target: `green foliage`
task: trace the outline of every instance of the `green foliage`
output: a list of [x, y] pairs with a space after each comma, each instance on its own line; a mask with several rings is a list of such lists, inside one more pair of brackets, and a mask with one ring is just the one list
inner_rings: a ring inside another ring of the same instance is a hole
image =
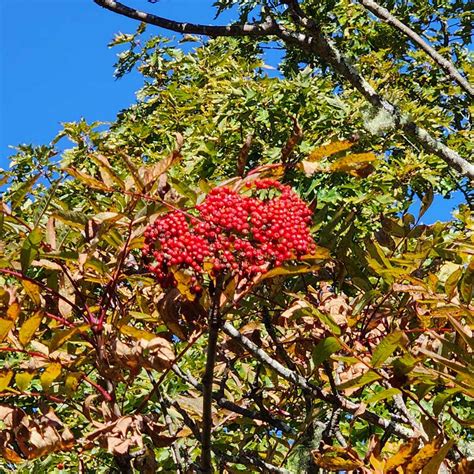
[[[20, 146], [2, 183], [0, 262], [0, 403], [2, 469], [22, 472], [91, 471], [185, 472], [199, 463], [203, 425], [203, 390], [210, 315], [215, 295], [209, 287], [199, 299], [188, 300], [176, 289], [164, 291], [144, 269], [141, 254], [145, 226], [171, 209], [189, 209], [202, 201], [209, 190], [226, 181], [230, 186], [249, 174], [277, 177], [292, 185], [314, 210], [312, 231], [319, 247], [313, 263], [277, 269], [240, 292], [238, 280], [228, 283], [218, 303], [223, 319], [239, 330], [245, 344], [220, 327], [214, 373], [212, 451], [215, 464], [230, 472], [265, 472], [263, 462], [295, 472], [358, 469], [365, 472], [436, 472], [441, 462], [453, 472], [470, 472], [467, 458], [472, 452], [473, 349], [474, 223], [469, 205], [461, 205], [451, 222], [424, 225], [421, 218], [438, 193], [451, 193], [459, 184], [443, 162], [424, 152], [415, 153], [400, 130], [373, 136], [367, 129], [383, 128], [354, 92], [342, 88], [324, 66], [288, 48], [283, 66], [287, 78], [267, 76], [259, 45], [242, 39], [213, 39], [187, 54], [158, 36], [142, 42], [144, 26], [134, 35], [118, 35], [113, 43], [131, 47], [119, 55], [118, 76], [137, 66], [146, 79], [136, 104], [122, 111], [106, 131], [98, 131], [100, 123], [67, 123], [49, 146]], [[469, 131], [460, 117], [466, 101], [439, 82], [437, 74], [397, 33], [374, 21], [352, 2], [306, 2], [302, 6], [317, 19], [338, 17], [324, 27], [359, 60], [372, 81], [392, 94], [417, 121], [441, 134], [448, 128], [451, 147], [465, 149]], [[394, 3], [400, 17], [412, 18], [414, 28], [426, 28], [425, 16], [434, 11], [447, 22], [464, 7], [460, 3]], [[251, 17], [262, 1], [217, 1], [219, 12], [238, 4], [243, 18]], [[459, 63], [469, 64], [460, 46], [450, 45]], [[408, 212], [416, 195], [422, 203], [418, 217]], [[465, 15], [460, 14], [462, 42], [470, 29]], [[61, 152], [57, 149], [65, 137], [75, 145]], [[434, 44], [443, 40], [443, 31], [431, 31]], [[426, 107], [413, 98], [421, 95], [431, 105]], [[270, 362], [252, 347], [253, 343], [270, 358]], [[20, 420], [26, 430], [19, 430], [13, 420]], [[179, 289], [187, 293], [184, 279]]]

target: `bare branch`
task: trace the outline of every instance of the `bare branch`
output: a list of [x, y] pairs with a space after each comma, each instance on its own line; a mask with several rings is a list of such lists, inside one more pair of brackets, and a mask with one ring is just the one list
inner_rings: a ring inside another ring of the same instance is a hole
[[312, 384], [300, 375], [282, 365], [246, 337], [241, 334], [232, 324], [226, 321], [223, 325], [224, 332], [237, 341], [249, 351], [256, 358], [270, 367], [283, 378], [299, 387], [304, 391], [310, 393], [315, 397], [327, 403], [340, 408], [354, 415], [359, 411], [359, 416], [370, 423], [385, 429], [393, 424], [393, 433], [405, 439], [413, 437], [413, 432], [399, 424], [381, 417], [378, 415], [369, 411], [360, 410], [360, 405], [354, 403], [339, 395], [339, 397], [324, 393], [321, 388]]
[[453, 63], [445, 58], [432, 47], [418, 34], [398, 19], [385, 8], [372, 0], [359, 0], [359, 2], [377, 17], [387, 23], [393, 26], [397, 29], [402, 32], [414, 43], [427, 53], [434, 61], [448, 76], [452, 80], [458, 83], [466, 92], [472, 96], [474, 96], [474, 88], [465, 77], [464, 78], [456, 68]]
[[223, 26], [206, 25], [175, 21], [129, 7], [119, 2], [112, 0], [92, 0], [98, 5], [113, 12], [145, 23], [163, 28], [180, 33], [187, 34], [193, 34], [209, 36], [240, 36], [261, 37], [275, 34], [277, 26], [270, 21], [262, 23], [250, 24], [239, 24]]

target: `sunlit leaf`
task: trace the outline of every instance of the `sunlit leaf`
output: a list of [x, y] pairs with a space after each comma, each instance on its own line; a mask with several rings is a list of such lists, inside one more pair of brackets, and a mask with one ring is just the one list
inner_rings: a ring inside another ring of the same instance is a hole
[[70, 175], [74, 177], [80, 181], [88, 187], [99, 190], [104, 191], [110, 191], [110, 188], [106, 184], [87, 174], [81, 171], [71, 167], [64, 168]]
[[377, 346], [374, 352], [371, 360], [371, 364], [375, 367], [379, 367], [383, 365], [387, 358], [391, 356], [396, 349], [407, 342], [407, 338], [402, 331], [395, 331], [384, 338]]
[[400, 389], [394, 388], [389, 388], [391, 389], [386, 389], [379, 392], [372, 396], [367, 400], [367, 404], [374, 404], [382, 400], [384, 400], [392, 398], [396, 395], [401, 393]]
[[61, 347], [74, 336], [88, 329], [89, 325], [84, 323], [83, 325], [60, 330], [57, 330], [54, 335], [49, 344], [49, 349], [50, 353], [55, 351]]
[[0, 342], [2, 342], [6, 337], [10, 331], [14, 326], [14, 321], [13, 321], [9, 319], [0, 319]]
[[22, 345], [25, 346], [30, 342], [41, 323], [43, 316], [42, 311], [38, 311], [30, 318], [25, 321], [21, 327], [19, 331], [19, 340]]
[[[426, 474], [434, 472], [430, 469], [425, 472], [424, 469], [430, 461], [434, 460], [435, 465], [440, 458], [435, 457], [439, 454], [443, 439], [442, 437], [437, 437], [430, 442], [424, 445], [410, 460], [406, 467], [406, 474], [416, 474], [420, 472], [424, 472]], [[441, 453], [442, 457], [440, 464], [446, 455]], [[436, 474], [438, 471], [436, 469]], [[450, 447], [449, 445], [448, 451]]]
[[2, 369], [4, 370], [0, 370], [0, 392], [3, 392], [9, 385], [13, 377], [13, 372], [12, 370], [8, 370]]
[[39, 286], [29, 281], [23, 279], [22, 284], [25, 290], [28, 295], [32, 300], [37, 307], [41, 304], [41, 300], [40, 295]]
[[35, 374], [33, 372], [29, 372], [25, 371], [26, 372], [19, 372], [15, 374], [15, 382], [18, 389], [22, 392], [26, 391], [30, 385], [31, 382]]
[[377, 380], [381, 379], [381, 376], [373, 371], [369, 370], [362, 375], [349, 380], [339, 385], [338, 388], [342, 390], [349, 388], [355, 388], [362, 387]]
[[40, 377], [40, 382], [44, 390], [48, 390], [54, 381], [60, 376], [62, 368], [60, 363], [52, 363], [47, 366], [43, 372]]
[[307, 159], [309, 161], [318, 161], [325, 157], [328, 157], [334, 154], [348, 149], [352, 147], [354, 143], [350, 141], [345, 140], [343, 141], [335, 141], [317, 148], [311, 152]]

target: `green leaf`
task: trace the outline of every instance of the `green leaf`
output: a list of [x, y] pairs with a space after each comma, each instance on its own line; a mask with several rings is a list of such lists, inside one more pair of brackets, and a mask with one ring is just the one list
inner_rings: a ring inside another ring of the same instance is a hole
[[456, 389], [452, 389], [446, 390], [438, 394], [435, 398], [432, 405], [434, 414], [437, 418], [439, 416], [447, 402], [455, 395], [460, 392], [460, 389], [454, 388]]
[[28, 388], [34, 376], [34, 372], [18, 372], [15, 376], [15, 382], [18, 389], [22, 392], [26, 391]]
[[11, 198], [11, 209], [13, 210], [17, 207], [24, 202], [24, 198], [34, 185], [39, 178], [41, 177], [41, 173], [38, 173], [30, 178], [30, 179], [21, 185], [14, 193]]
[[419, 219], [424, 215], [431, 205], [433, 201], [434, 197], [433, 187], [431, 186], [430, 185], [427, 191], [423, 196], [421, 202], [420, 213], [419, 211], [418, 219]]
[[322, 312], [317, 309], [313, 307], [308, 311], [310, 311], [312, 315], [318, 318], [322, 323], [326, 325], [333, 334], [337, 335], [341, 335], [341, 330], [340, 328], [332, 318], [330, 315], [322, 313]]
[[383, 400], [391, 398], [396, 395], [401, 393], [400, 389], [394, 388], [390, 388], [377, 393], [371, 397], [367, 400], [367, 404], [374, 404], [381, 400]]
[[396, 349], [405, 341], [407, 341], [406, 335], [401, 331], [397, 331], [390, 334], [383, 339], [377, 346], [375, 350], [371, 359], [371, 364], [376, 368], [381, 366], [385, 362], [387, 358], [391, 356]]
[[24, 242], [20, 252], [20, 259], [22, 271], [25, 272], [29, 267], [31, 263], [36, 257], [39, 251], [39, 245], [41, 242], [43, 237], [41, 229], [37, 227], [30, 232], [27, 238]]
[[312, 358], [315, 368], [317, 367], [326, 360], [334, 353], [338, 351], [342, 347], [339, 341], [334, 337], [328, 337], [318, 343], [314, 348], [312, 352]]
[[371, 370], [370, 370], [363, 374], [353, 379], [349, 380], [338, 386], [338, 389], [342, 389], [353, 388], [361, 387], [377, 380], [381, 379], [381, 376]]
[[86, 330], [89, 328], [89, 324], [82, 324], [84, 325], [68, 328], [69, 329], [58, 330], [54, 335], [49, 344], [49, 349], [50, 353], [53, 352], [64, 345], [70, 339], [77, 334]]

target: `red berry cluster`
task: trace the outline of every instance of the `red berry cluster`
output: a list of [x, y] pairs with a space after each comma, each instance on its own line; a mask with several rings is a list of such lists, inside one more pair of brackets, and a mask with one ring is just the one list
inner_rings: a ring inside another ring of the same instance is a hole
[[270, 267], [277, 267], [287, 260], [300, 258], [306, 254], [314, 252], [315, 246], [309, 230], [311, 212], [307, 206], [290, 187], [271, 179], [263, 179], [254, 181], [247, 185], [247, 193], [243, 194], [226, 187], [219, 187], [212, 190], [201, 205], [196, 206], [196, 217], [181, 211], [174, 211], [160, 217], [145, 230], [144, 256], [151, 260], [148, 269], [154, 273], [162, 286], [167, 287], [176, 285], [172, 270], [185, 270], [191, 277], [194, 293], [200, 293], [203, 274], [209, 271], [215, 276], [221, 273], [236, 275], [241, 278], [251, 278], [256, 275], [265, 273]]

